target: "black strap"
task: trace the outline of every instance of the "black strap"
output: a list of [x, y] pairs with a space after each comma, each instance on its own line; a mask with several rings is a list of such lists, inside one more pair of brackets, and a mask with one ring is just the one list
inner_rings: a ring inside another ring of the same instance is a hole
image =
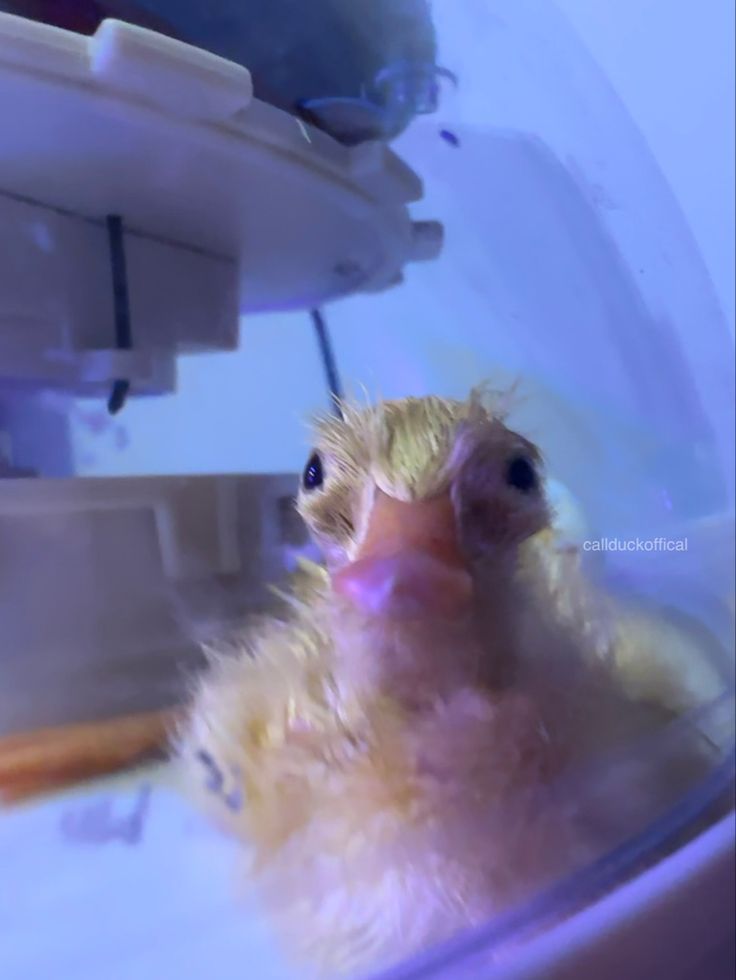
[[[115, 345], [118, 350], [132, 350], [132, 340], [129, 291], [124, 242], [124, 234], [122, 218], [116, 215], [108, 215], [106, 221], [112, 277], [114, 313]], [[108, 401], [108, 412], [114, 416], [124, 407], [130, 388], [130, 382], [126, 379], [115, 379]]]

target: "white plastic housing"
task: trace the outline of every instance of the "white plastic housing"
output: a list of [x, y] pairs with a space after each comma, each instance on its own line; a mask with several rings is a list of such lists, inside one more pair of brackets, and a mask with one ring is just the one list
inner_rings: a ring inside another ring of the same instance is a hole
[[[104, 21], [94, 37], [87, 37], [0, 13], [0, 353], [0, 380], [58, 386], [77, 393], [99, 395], [115, 377], [131, 380], [133, 393], [173, 391], [177, 352], [232, 349], [237, 344], [239, 312], [306, 309], [357, 291], [373, 292], [400, 281], [405, 263], [435, 258], [442, 245], [441, 227], [435, 222], [412, 223], [406, 204], [422, 197], [418, 177], [381, 143], [347, 148], [295, 118], [253, 98], [249, 71], [210, 53], [118, 21]], [[133, 351], [116, 351], [109, 249], [105, 221], [108, 214], [122, 217], [128, 270]]]

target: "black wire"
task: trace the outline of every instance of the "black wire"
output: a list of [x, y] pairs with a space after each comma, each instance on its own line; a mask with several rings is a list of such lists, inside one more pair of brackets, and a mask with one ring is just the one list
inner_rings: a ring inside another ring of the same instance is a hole
[[327, 326], [322, 312], [318, 309], [312, 309], [310, 314], [316, 333], [330, 398], [333, 410], [338, 417], [342, 418], [341, 402], [342, 398], [342, 390]]
[[[115, 343], [118, 350], [132, 350], [132, 338], [128, 282], [125, 255], [123, 225], [121, 217], [116, 215], [110, 215], [106, 218], [112, 277], [114, 313]], [[108, 401], [108, 412], [112, 415], [116, 414], [124, 407], [130, 388], [130, 382], [126, 379], [115, 379]]]

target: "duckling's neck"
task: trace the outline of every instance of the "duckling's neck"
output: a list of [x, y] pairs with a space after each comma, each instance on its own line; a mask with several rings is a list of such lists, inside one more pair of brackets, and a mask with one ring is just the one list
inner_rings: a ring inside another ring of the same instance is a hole
[[483, 663], [484, 670], [483, 681], [486, 686], [496, 689], [508, 686], [514, 679], [519, 660], [523, 652], [520, 648], [522, 642], [521, 625], [525, 617], [531, 615], [532, 598], [526, 585], [519, 579], [515, 561], [498, 559], [484, 563], [476, 572], [476, 586], [475, 617], [482, 644], [486, 653]]

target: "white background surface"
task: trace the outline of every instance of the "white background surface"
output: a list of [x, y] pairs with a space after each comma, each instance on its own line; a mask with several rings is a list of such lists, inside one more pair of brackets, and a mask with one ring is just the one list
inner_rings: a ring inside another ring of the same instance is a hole
[[[280, 957], [253, 905], [239, 885], [239, 848], [212, 829], [171, 790], [158, 772], [142, 772], [54, 800], [2, 814], [0, 821], [0, 974], [4, 980], [187, 980], [297, 980]], [[154, 788], [138, 842], [129, 843], [109, 833], [114, 820], [128, 826], [144, 783]]]

